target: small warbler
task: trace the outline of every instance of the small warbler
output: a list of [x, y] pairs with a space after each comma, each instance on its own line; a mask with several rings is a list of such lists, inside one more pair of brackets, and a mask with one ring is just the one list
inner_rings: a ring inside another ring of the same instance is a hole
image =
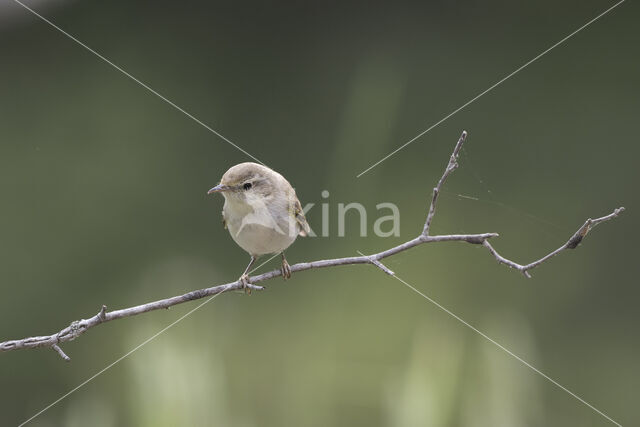
[[310, 230], [300, 203], [292, 186], [282, 175], [267, 167], [256, 163], [246, 162], [231, 167], [223, 176], [219, 184], [209, 190], [208, 194], [221, 193], [225, 200], [222, 213], [224, 227], [228, 229], [234, 241], [251, 256], [251, 260], [239, 279], [245, 287], [249, 284], [249, 270], [259, 256], [275, 253], [281, 253], [282, 263], [281, 272], [285, 279], [291, 278], [291, 269], [283, 253], [295, 240], [298, 235], [306, 236]]

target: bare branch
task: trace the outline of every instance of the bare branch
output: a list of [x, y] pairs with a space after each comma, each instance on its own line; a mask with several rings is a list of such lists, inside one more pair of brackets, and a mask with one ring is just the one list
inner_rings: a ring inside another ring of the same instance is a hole
[[456, 145], [443, 174], [433, 191], [432, 199], [426, 220], [423, 230], [423, 235], [428, 236], [431, 223], [435, 214], [435, 209], [439, 193], [446, 180], [451, 173], [457, 169], [458, 165], [457, 160], [461, 149], [467, 137], [467, 132], [463, 131]]
[[598, 224], [612, 219], [616, 217], [625, 210], [624, 206], [614, 210], [611, 214], [593, 220], [588, 218], [584, 224], [564, 245], [541, 258], [535, 261], [525, 265], [521, 265], [505, 258], [499, 254], [487, 240], [481, 243], [492, 253], [492, 255], [500, 262], [523, 273], [526, 277], [531, 278], [529, 271], [534, 268], [565, 250], [577, 248], [589, 231]]
[[[490, 238], [498, 237], [498, 233], [430, 235], [429, 231], [434, 215], [439, 193], [447, 178], [458, 167], [457, 158], [468, 133], [463, 132], [456, 145], [443, 174], [433, 191], [433, 195], [423, 230], [420, 235], [399, 245], [372, 255], [361, 254], [356, 257], [338, 258], [299, 263], [291, 266], [291, 271], [296, 272], [320, 268], [359, 264], [373, 264], [389, 275], [395, 275], [392, 271], [382, 264], [381, 260], [422, 244], [451, 241], [457, 241], [483, 245], [501, 263], [518, 270], [530, 278], [529, 271], [566, 249], [575, 249], [582, 241], [588, 232], [599, 224], [617, 217], [625, 208], [618, 208], [611, 214], [595, 219], [588, 219], [584, 224], [564, 245], [540, 259], [529, 264], [523, 265], [514, 262], [500, 255], [489, 242]], [[108, 312], [104, 304], [97, 314], [87, 319], [75, 321], [58, 332], [48, 336], [39, 336], [0, 342], [0, 352], [41, 347], [49, 347], [56, 351], [64, 360], [71, 360], [61, 348], [60, 343], [74, 340], [91, 328], [113, 320], [134, 316], [151, 311], [169, 308], [176, 305], [231, 291], [244, 289], [244, 284], [238, 281], [192, 291], [184, 294], [143, 304], [136, 306]], [[269, 280], [281, 275], [281, 269], [250, 277], [248, 287], [253, 290], [264, 290], [257, 283]]]

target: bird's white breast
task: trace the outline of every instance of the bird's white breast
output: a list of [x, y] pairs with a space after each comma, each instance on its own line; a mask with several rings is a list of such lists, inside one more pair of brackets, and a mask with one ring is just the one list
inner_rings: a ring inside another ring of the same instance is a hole
[[250, 254], [256, 256], [281, 252], [294, 242], [299, 232], [299, 227], [291, 214], [287, 203], [278, 203], [274, 201], [257, 197], [246, 200], [239, 200], [233, 197], [225, 197], [225, 203], [223, 209], [223, 214], [231, 236], [238, 245]]

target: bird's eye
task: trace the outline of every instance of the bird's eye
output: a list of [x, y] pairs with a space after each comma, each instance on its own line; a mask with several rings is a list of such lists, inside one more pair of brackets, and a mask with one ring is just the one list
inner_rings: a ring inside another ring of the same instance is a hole
[[244, 190], [248, 190], [252, 188], [252, 183], [248, 182], [243, 185]]

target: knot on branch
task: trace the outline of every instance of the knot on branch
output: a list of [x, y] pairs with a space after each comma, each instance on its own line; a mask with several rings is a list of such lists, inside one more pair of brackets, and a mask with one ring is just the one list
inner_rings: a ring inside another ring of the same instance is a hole
[[583, 226], [568, 240], [566, 244], [566, 248], [571, 249], [575, 249], [582, 241], [592, 228], [601, 223], [612, 219], [616, 217], [626, 209], [623, 206], [614, 210], [611, 214], [595, 219], [588, 218]]
[[200, 290], [195, 290], [190, 292], [185, 295], [185, 299], [188, 300], [195, 300], [203, 298], [208, 295], [207, 294], [204, 289], [198, 289]]
[[103, 304], [97, 316], [100, 322], [104, 322], [106, 319], [106, 314], [107, 306]]
[[465, 240], [467, 242], [471, 244], [479, 244], [481, 245], [486, 241], [487, 237], [485, 236], [471, 236]]
[[84, 321], [76, 320], [69, 325], [69, 332], [71, 337], [70, 340], [73, 340], [80, 336], [86, 329], [87, 327], [85, 323], [84, 325]]
[[590, 217], [581, 228], [568, 240], [566, 245], [568, 249], [575, 249], [582, 241], [591, 228], [592, 223], [592, 219]]

